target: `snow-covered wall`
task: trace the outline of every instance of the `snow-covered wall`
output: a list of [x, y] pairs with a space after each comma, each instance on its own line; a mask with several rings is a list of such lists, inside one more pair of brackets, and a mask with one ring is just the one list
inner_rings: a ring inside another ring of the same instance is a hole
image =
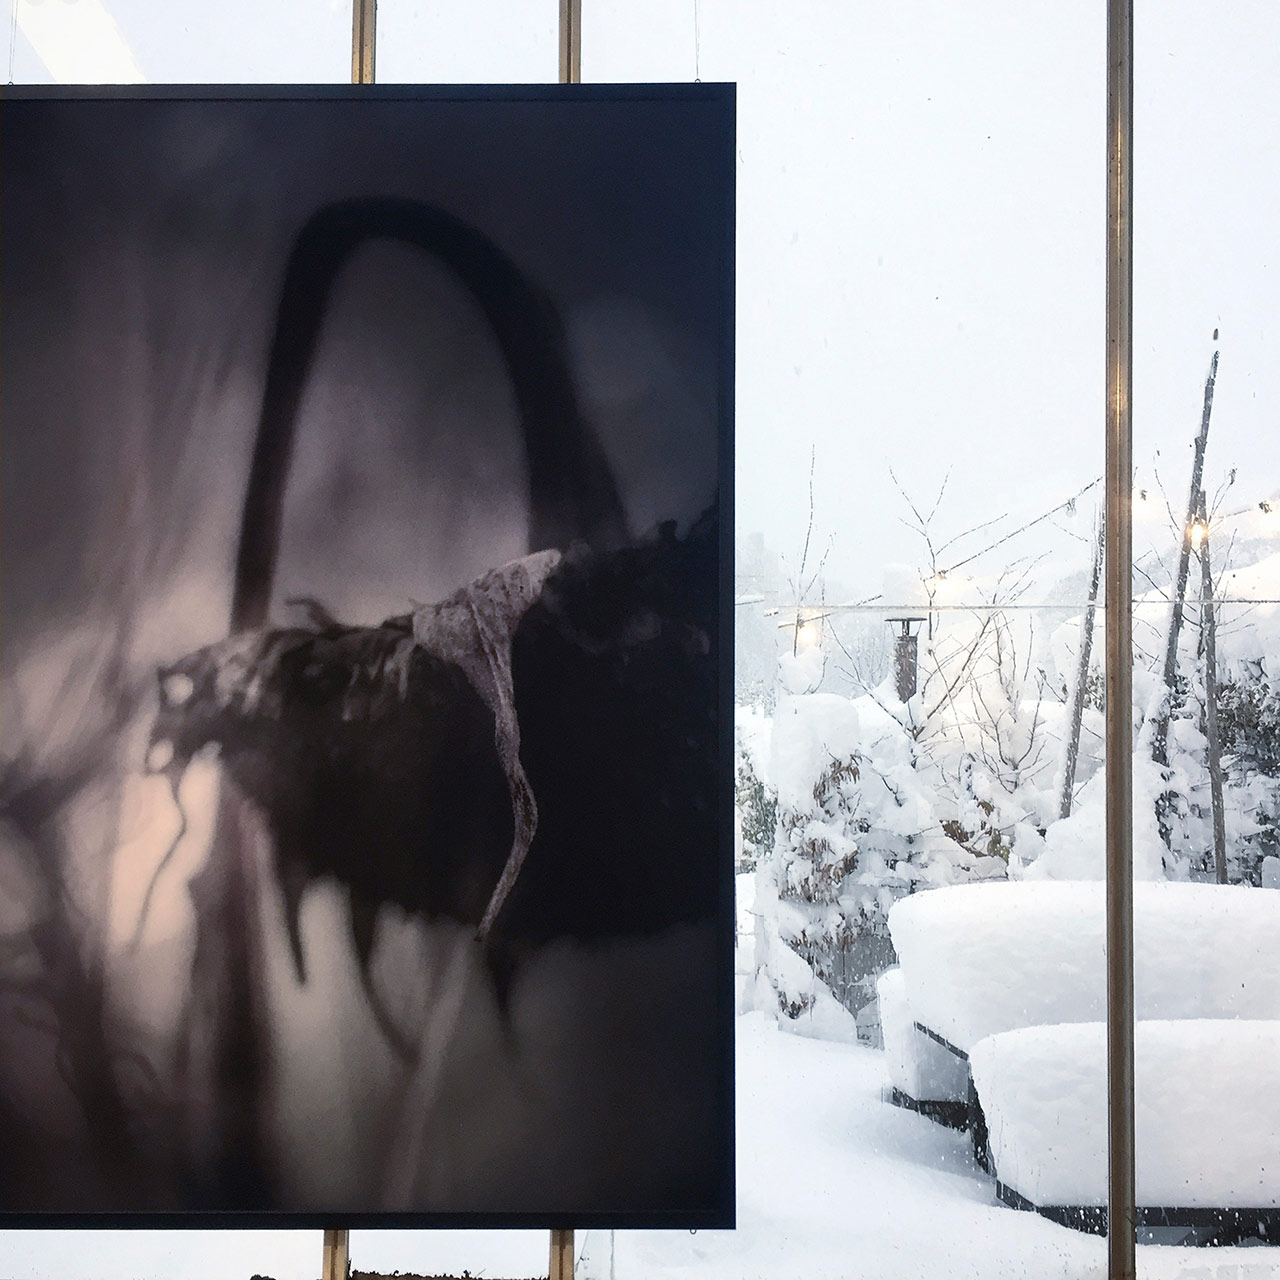
[[[1137, 1022], [1135, 1050], [1136, 1200], [1141, 1207], [1280, 1208], [1280, 1021], [1187, 1020]], [[1107, 1201], [1106, 1035], [1103, 1022], [1030, 1027], [986, 1037], [972, 1047], [970, 1066], [988, 1126], [990, 1149], [998, 1179], [1039, 1206], [1099, 1206]]]
[[[889, 928], [899, 959], [912, 1016], [964, 1050], [990, 1034], [1035, 1025], [1105, 1018], [1105, 891], [1101, 882], [1002, 882], [939, 889], [902, 899], [889, 912]], [[1135, 997], [1138, 1018], [1280, 1018], [1280, 893], [1244, 887], [1162, 882], [1135, 884]]]

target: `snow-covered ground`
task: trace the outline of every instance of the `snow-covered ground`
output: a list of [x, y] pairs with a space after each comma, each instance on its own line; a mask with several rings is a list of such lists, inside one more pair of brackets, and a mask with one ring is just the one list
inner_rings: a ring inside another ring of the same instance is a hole
[[[732, 1232], [618, 1232], [611, 1243], [608, 1231], [578, 1234], [583, 1280], [644, 1280], [659, 1276], [682, 1280], [818, 1277], [966, 1280], [1099, 1280], [1106, 1275], [1105, 1242], [996, 1203], [992, 1182], [971, 1162], [966, 1137], [883, 1102], [884, 1055], [854, 1043], [825, 1041], [783, 1032], [768, 1015], [753, 1011], [737, 1019], [738, 1229]], [[101, 1233], [0, 1233], [0, 1277], [46, 1280], [243, 1280], [257, 1273], [285, 1280], [314, 1280], [320, 1267], [321, 1233]], [[445, 1270], [489, 1277], [547, 1274], [547, 1238], [544, 1232], [352, 1232], [353, 1267], [384, 1272]], [[1150, 1246], [1138, 1249], [1140, 1280], [1276, 1280], [1280, 1275], [1280, 1249], [1197, 1249]]]

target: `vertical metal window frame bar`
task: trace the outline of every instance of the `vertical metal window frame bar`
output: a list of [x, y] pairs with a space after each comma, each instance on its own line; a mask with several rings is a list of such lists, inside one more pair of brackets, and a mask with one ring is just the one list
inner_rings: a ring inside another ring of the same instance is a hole
[[[559, 84], [576, 84], [581, 82], [581, 0], [560, 0], [558, 33], [559, 49]], [[572, 1228], [553, 1228], [550, 1233], [549, 1280], [573, 1280], [575, 1247], [575, 1234]]]
[[373, 84], [375, 79], [376, 25], [376, 0], [353, 0], [352, 69], [352, 84]]
[[[374, 84], [375, 74], [376, 24], [376, 0], [352, 0], [353, 27], [352, 32], [352, 84]], [[323, 1246], [321, 1280], [347, 1280], [350, 1270], [350, 1237], [348, 1228], [324, 1228], [323, 1233]]]
[[581, 0], [560, 0], [559, 13], [559, 83], [581, 83]]
[[1105, 720], [1108, 1145], [1108, 1280], [1135, 1280], [1135, 1192], [1132, 789], [1132, 241], [1133, 1], [1108, 0], [1107, 26], [1106, 433], [1106, 716]]

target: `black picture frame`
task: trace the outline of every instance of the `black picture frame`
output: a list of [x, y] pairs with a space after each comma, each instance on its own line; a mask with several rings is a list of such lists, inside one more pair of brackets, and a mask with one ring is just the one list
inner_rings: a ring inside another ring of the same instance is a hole
[[[0, 91], [1, 693], [0, 791], [0, 1227], [730, 1227], [734, 1222], [732, 706], [734, 87], [694, 85], [33, 88]], [[425, 889], [405, 853], [424, 831], [441, 838]], [[562, 558], [483, 577], [521, 554], [554, 546]], [[590, 859], [603, 829], [628, 858]], [[429, 774], [431, 799], [401, 802]]]

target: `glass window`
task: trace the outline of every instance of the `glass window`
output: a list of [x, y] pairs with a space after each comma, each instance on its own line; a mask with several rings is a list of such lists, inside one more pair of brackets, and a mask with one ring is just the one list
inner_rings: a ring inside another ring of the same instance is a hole
[[[583, 18], [584, 78], [700, 77], [738, 82], [737, 728], [741, 828], [738, 1035], [739, 1221], [733, 1236], [617, 1238], [617, 1275], [680, 1267], [712, 1274], [947, 1274], [961, 1253], [974, 1272], [1019, 1274], [1103, 1264], [1104, 1240], [1002, 1205], [998, 1196], [1047, 1208], [1083, 1160], [1088, 1185], [1065, 1203], [1105, 1204], [1105, 1158], [1020, 1142], [1056, 1105], [1034, 1081], [1038, 1024], [1103, 1016], [1102, 884], [1072, 891], [1035, 868], [1060, 810], [1074, 691], [1082, 690], [1078, 776], [1067, 792], [1101, 801], [1100, 633], [1092, 664], [1078, 665], [1101, 501], [1104, 27], [1077, 14], [955, 8], [729, 6], [704, 2], [664, 8], [670, 37], [662, 50], [645, 46], [634, 6], [593, 3]], [[968, 1061], [991, 1121], [980, 1164], [969, 1122]], [[1106, 1053], [1099, 1043], [1084, 1053], [1101, 1074]], [[1062, 964], [1087, 980], [1061, 981]]]
[[[1280, 308], [1275, 259], [1273, 157], [1280, 142], [1275, 85], [1280, 68], [1274, 12], [1235, 13], [1225, 26], [1195, 11], [1143, 11], [1136, 35], [1134, 409], [1135, 709], [1140, 715], [1134, 760], [1136, 1079], [1136, 1159], [1139, 1208], [1168, 1220], [1140, 1232], [1140, 1239], [1214, 1244], [1247, 1275], [1273, 1274], [1280, 1264], [1279, 1116], [1276, 1111], [1280, 976], [1280, 613], [1280, 436], [1274, 425], [1280, 382], [1272, 356]], [[1141, 1249], [1138, 1275], [1160, 1275], [1161, 1251]]]
[[438, 0], [383, 0], [378, 9], [377, 79], [386, 83], [460, 84], [471, 83], [535, 83], [555, 81], [558, 75], [558, 6], [553, 3], [513, 4], [497, 0], [478, 0], [474, 3], [451, 4]]
[[[580, 1276], [943, 1274], [1039, 1275], [1103, 1267], [1103, 1240], [1000, 1201], [1090, 1211], [1106, 1200], [1096, 1157], [1103, 1056], [1097, 992], [1102, 842], [1102, 613], [1091, 614], [1102, 461], [1104, 33], [1101, 11], [1023, 6], [780, 5], [729, 0], [584, 0], [584, 80], [736, 80], [738, 87], [737, 613], [739, 1226], [736, 1233], [577, 1233]], [[1278, 1266], [1249, 1215], [1204, 1217], [1217, 1208], [1276, 1211], [1274, 1128], [1280, 856], [1280, 379], [1275, 234], [1280, 18], [1264, 5], [1228, 9], [1142, 8], [1137, 21], [1135, 261], [1135, 820], [1139, 1206], [1195, 1212], [1140, 1235], [1139, 1274], [1158, 1277], [1229, 1264], [1260, 1278]], [[5, 46], [11, 82], [347, 82], [352, 18], [347, 0], [157, 6], [142, 0], [14, 0]], [[382, 0], [377, 72], [383, 82], [541, 82], [557, 74], [554, 0], [458, 6]], [[8, 1233], [0, 1238], [0, 1272], [114, 1275], [316, 1274], [320, 1233]], [[355, 1233], [351, 1253], [359, 1269], [531, 1273], [546, 1267], [546, 1233]], [[967, 1119], [969, 1062], [984, 1109], [989, 1170], [977, 1164]], [[960, 885], [1000, 906], [921, 911], [928, 896]], [[1080, 1130], [1058, 1143], [1068, 1100]]]

